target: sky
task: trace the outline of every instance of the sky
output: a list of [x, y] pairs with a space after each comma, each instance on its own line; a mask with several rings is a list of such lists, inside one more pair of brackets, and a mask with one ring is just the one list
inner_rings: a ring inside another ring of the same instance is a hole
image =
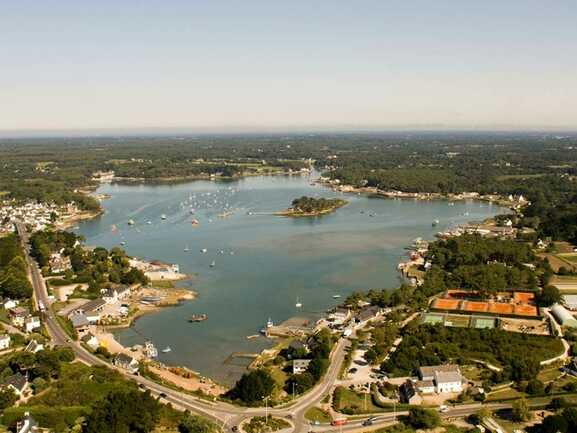
[[0, 0], [0, 132], [75, 130], [140, 130], [241, 131], [311, 129], [500, 129], [577, 129], [577, 5], [574, 0], [468, 0], [350, 0], [342, 1], [172, 0], [156, 1]]

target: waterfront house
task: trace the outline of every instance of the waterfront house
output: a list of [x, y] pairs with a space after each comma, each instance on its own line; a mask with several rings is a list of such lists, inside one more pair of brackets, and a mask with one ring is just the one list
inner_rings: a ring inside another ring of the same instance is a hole
[[130, 356], [123, 353], [118, 353], [113, 360], [113, 364], [118, 367], [128, 371], [133, 374], [138, 373], [139, 365], [138, 361]]
[[107, 304], [113, 304], [119, 301], [127, 298], [130, 294], [130, 287], [121, 287], [119, 288], [109, 288], [104, 290], [102, 298]]
[[2, 334], [4, 335], [0, 335], [0, 350], [5, 350], [9, 348], [10, 347], [11, 339], [10, 335], [6, 334]]
[[39, 427], [37, 421], [31, 416], [29, 412], [25, 412], [22, 419], [16, 423], [16, 433], [49, 433], [51, 430]]
[[39, 352], [43, 350], [44, 350], [44, 345], [40, 343], [39, 343], [34, 339], [32, 339], [27, 345], [24, 350], [26, 351], [24, 352], [35, 353]]
[[18, 372], [19, 373], [9, 376], [4, 380], [0, 386], [3, 389], [11, 389], [19, 398], [27, 390], [29, 385], [27, 377]]
[[356, 315], [355, 319], [357, 323], [363, 325], [371, 320], [375, 319], [381, 315], [381, 309], [376, 306], [370, 306], [365, 308], [364, 308]]
[[[424, 366], [418, 369], [418, 374], [420, 381], [416, 385], [423, 394], [431, 390], [431, 382], [434, 387], [433, 392], [441, 393], [454, 392], [462, 392], [462, 376], [459, 367], [455, 365], [440, 365], [438, 366]], [[423, 391], [420, 390], [422, 385]], [[420, 382], [424, 382], [421, 385]]]
[[93, 350], [97, 350], [100, 345], [99, 341], [93, 334], [89, 333], [87, 333], [82, 337], [81, 341]]
[[293, 360], [293, 364], [292, 367], [293, 374], [299, 374], [304, 373], [307, 369], [311, 361], [310, 359], [295, 359], [297, 360]]
[[72, 321], [72, 317], [79, 314], [83, 314], [88, 320], [91, 324], [98, 323], [101, 317], [101, 312], [106, 304], [107, 302], [100, 298], [93, 300], [87, 302], [74, 310], [69, 314], [69, 317]]
[[329, 315], [329, 319], [331, 319], [336, 323], [343, 323], [347, 321], [351, 316], [351, 313], [349, 308], [343, 307], [338, 307]]
[[36, 316], [30, 316], [25, 319], [24, 324], [24, 328], [27, 333], [30, 333], [37, 329], [41, 328], [41, 324], [40, 319]]

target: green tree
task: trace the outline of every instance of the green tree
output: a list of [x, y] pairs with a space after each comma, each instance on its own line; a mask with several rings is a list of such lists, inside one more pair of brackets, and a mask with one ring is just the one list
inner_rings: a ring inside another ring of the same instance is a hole
[[186, 414], [178, 424], [178, 429], [179, 433], [215, 433], [219, 432], [219, 428], [213, 423], [207, 419], [199, 416], [194, 415]]
[[15, 393], [12, 389], [8, 388], [4, 388], [0, 390], [0, 410], [3, 410], [14, 405], [14, 404], [18, 399], [17, 395]]
[[243, 375], [236, 384], [234, 388], [229, 391], [229, 396], [235, 399], [239, 399], [246, 403], [253, 404], [260, 401], [265, 397], [270, 396], [274, 388], [275, 383], [269, 372], [263, 369], [259, 369], [250, 372]]
[[83, 433], [146, 433], [150, 432], [154, 429], [159, 418], [160, 406], [158, 402], [152, 397], [148, 391], [145, 393], [135, 390], [130, 391], [120, 390], [113, 390], [105, 398], [95, 403], [90, 414], [88, 415]]
[[530, 411], [527, 402], [524, 398], [515, 401], [512, 406], [512, 417], [513, 421], [518, 422], [522, 422], [530, 420]]
[[436, 411], [419, 407], [411, 408], [407, 417], [408, 424], [417, 429], [431, 429], [436, 427], [441, 424], [441, 420], [439, 415]]

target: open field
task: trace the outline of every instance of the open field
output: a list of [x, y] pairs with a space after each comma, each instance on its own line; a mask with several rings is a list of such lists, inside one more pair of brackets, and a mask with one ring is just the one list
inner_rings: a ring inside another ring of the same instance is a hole
[[325, 411], [321, 409], [316, 407], [312, 407], [306, 411], [305, 416], [306, 419], [312, 421], [317, 421], [321, 423], [328, 423], [332, 421], [332, 419], [330, 415]]

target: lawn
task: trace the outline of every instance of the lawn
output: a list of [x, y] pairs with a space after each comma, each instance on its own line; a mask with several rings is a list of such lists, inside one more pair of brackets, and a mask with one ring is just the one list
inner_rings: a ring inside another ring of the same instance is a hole
[[320, 423], [330, 423], [332, 420], [331, 416], [325, 411], [317, 407], [312, 407], [307, 410], [305, 414], [306, 419], [315, 422], [313, 421], [317, 421]]
[[360, 394], [343, 387], [337, 387], [335, 390], [333, 400], [333, 407], [336, 411], [351, 415], [368, 413], [383, 412], [386, 410], [373, 404], [371, 394]]
[[562, 374], [558, 366], [553, 366], [555, 367], [546, 368], [541, 371], [538, 375], [537, 378], [541, 381], [546, 383], [547, 382], [553, 381], [559, 378]]
[[515, 390], [511, 388], [505, 388], [505, 389], [497, 391], [488, 395], [486, 401], [492, 401], [506, 399], [514, 398], [518, 398], [524, 396], [525, 396], [525, 394]]

